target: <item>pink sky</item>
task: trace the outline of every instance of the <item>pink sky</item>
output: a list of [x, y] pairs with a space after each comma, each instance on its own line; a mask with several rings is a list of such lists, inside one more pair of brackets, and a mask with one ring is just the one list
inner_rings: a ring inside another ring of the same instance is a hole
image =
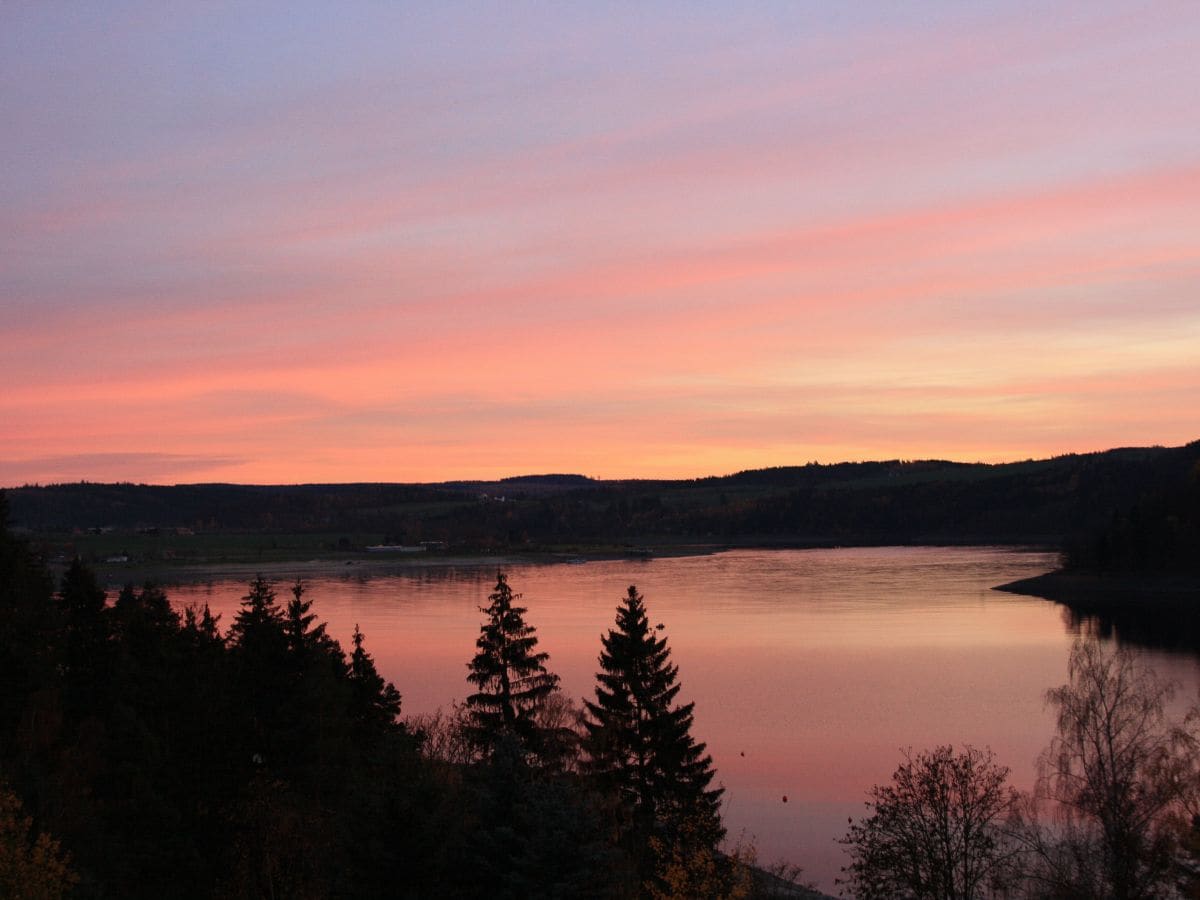
[[0, 9], [0, 302], [0, 485], [82, 479], [160, 482], [424, 481], [554, 471], [605, 477], [701, 475], [819, 460], [931, 457], [1000, 461], [1135, 444], [1180, 444], [1200, 437], [1200, 5], [1112, 3], [1010, 3], [606, 7], [332, 6], [123, 5], [85, 11], [38, 4]]

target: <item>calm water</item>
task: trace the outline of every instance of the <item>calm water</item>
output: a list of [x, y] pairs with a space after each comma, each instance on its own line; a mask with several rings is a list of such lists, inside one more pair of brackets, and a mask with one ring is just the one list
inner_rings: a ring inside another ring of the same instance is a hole
[[[506, 569], [565, 691], [577, 698], [591, 694], [600, 642], [629, 583], [644, 593], [652, 622], [664, 622], [683, 685], [680, 699], [696, 701], [694, 735], [707, 743], [727, 792], [725, 818], [731, 837], [753, 836], [763, 862], [788, 859], [829, 890], [845, 858], [835, 839], [845, 832], [847, 817], [860, 815], [867, 788], [890, 779], [902, 748], [968, 743], [992, 748], [1020, 788], [1031, 785], [1035, 758], [1051, 737], [1052, 719], [1042, 704], [1045, 690], [1066, 680], [1066, 658], [1073, 636], [1060, 607], [1046, 601], [991, 591], [996, 585], [1053, 568], [1053, 556], [989, 548], [873, 548], [801, 551], [734, 551], [703, 557], [544, 566], [514, 566]], [[345, 647], [357, 622], [383, 674], [401, 689], [406, 715], [444, 707], [467, 694], [466, 670], [495, 571], [487, 567], [425, 569], [369, 579], [328, 577], [309, 581], [315, 610]], [[242, 581], [173, 588], [176, 603], [208, 602], [227, 627], [247, 586]], [[1194, 696], [1199, 672], [1192, 658], [1145, 652], [1157, 670], [1184, 683], [1186, 695]], [[286, 600], [287, 582], [277, 589]]]

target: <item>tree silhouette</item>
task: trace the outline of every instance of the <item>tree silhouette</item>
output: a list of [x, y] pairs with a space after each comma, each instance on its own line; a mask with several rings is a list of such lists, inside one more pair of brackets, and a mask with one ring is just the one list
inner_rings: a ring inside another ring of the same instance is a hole
[[859, 898], [937, 898], [941, 900], [969, 900], [996, 895], [1013, 876], [1014, 849], [1001, 832], [1018, 799], [1015, 791], [1007, 785], [1008, 768], [995, 763], [993, 753], [968, 746], [956, 754], [952, 746], [946, 745], [915, 755], [908, 751], [889, 785], [872, 787], [866, 806], [872, 814], [852, 825], [842, 841], [852, 858], [843, 882]]
[[249, 591], [242, 599], [242, 604], [230, 629], [230, 642], [245, 653], [279, 652], [284, 645], [283, 614], [278, 605], [275, 593], [269, 582], [259, 574], [251, 584]]
[[98, 584], [94, 573], [77, 556], [63, 575], [58, 600], [64, 620], [67, 707], [74, 716], [81, 717], [99, 712], [100, 705], [107, 699], [111, 666], [110, 624], [105, 592]]
[[401, 711], [401, 695], [391, 682], [387, 682], [379, 675], [372, 657], [364, 648], [364, 637], [357, 623], [353, 635], [353, 651], [350, 659], [349, 676], [352, 685], [351, 698], [352, 707], [351, 714], [355, 723], [369, 728], [384, 729], [394, 724]]
[[288, 707], [294, 692], [295, 680], [289, 658], [284, 618], [270, 583], [260, 575], [252, 582], [229, 631], [234, 689], [242, 692], [243, 696], [236, 711], [239, 718], [249, 717], [241, 738], [248, 742], [246, 755], [256, 765], [268, 764], [275, 766], [282, 762], [287, 749], [287, 741], [280, 738], [288, 725]]
[[1180, 869], [1177, 857], [1178, 823], [1191, 820], [1200, 804], [1196, 771], [1197, 739], [1187, 726], [1195, 727], [1195, 710], [1186, 722], [1174, 721], [1167, 712], [1175, 690], [1174, 683], [1160, 680], [1125, 648], [1107, 652], [1095, 641], [1076, 641], [1068, 660], [1069, 682], [1046, 693], [1057, 714], [1057, 735], [1039, 760], [1039, 777], [1024, 834], [1036, 857], [1035, 882], [1064, 896], [1102, 895], [1122, 900], [1169, 895]]
[[0, 686], [0, 761], [11, 757], [17, 749], [17, 730], [22, 719], [31, 712], [26, 708], [27, 699], [39, 691], [43, 698], [56, 697], [57, 692], [49, 689], [60, 685], [63, 667], [61, 639], [65, 616], [60, 607], [53, 602], [54, 582], [46, 568], [25, 542], [10, 534], [5, 527], [7, 501], [4, 492], [0, 490]]
[[558, 676], [549, 672], [544, 665], [550, 655], [534, 651], [537, 644], [536, 629], [524, 623], [525, 608], [515, 605], [521, 595], [513, 593], [503, 573], [498, 573], [496, 586], [489, 598], [489, 606], [479, 608], [487, 616], [476, 643], [478, 650], [470, 664], [468, 679], [479, 690], [467, 698], [469, 717], [468, 736], [478, 752], [487, 757], [492, 756], [498, 743], [505, 740], [515, 741], [525, 753], [541, 758], [552, 737], [538, 721], [538, 714], [546, 699], [558, 689]]
[[331, 652], [336, 642], [326, 634], [327, 624], [323, 623], [314, 624], [317, 616], [311, 612], [312, 601], [303, 599], [306, 588], [301, 579], [297, 578], [291, 589], [293, 599], [288, 602], [283, 615], [283, 623], [289, 651], [292, 655], [294, 665], [301, 670], [311, 664], [321, 651]]
[[634, 840], [643, 840], [653, 830], [675, 836], [685, 821], [701, 843], [716, 844], [723, 835], [719, 817], [719, 799], [724, 789], [709, 789], [715, 773], [703, 743], [697, 743], [690, 734], [694, 704], [676, 705], [678, 668], [670, 662], [666, 637], [657, 637], [649, 624], [642, 595], [632, 585], [616, 613], [616, 627], [603, 637], [594, 701], [585, 701], [586, 710], [584, 747], [587, 754], [586, 768], [609, 793], [619, 795], [624, 806], [632, 808]]

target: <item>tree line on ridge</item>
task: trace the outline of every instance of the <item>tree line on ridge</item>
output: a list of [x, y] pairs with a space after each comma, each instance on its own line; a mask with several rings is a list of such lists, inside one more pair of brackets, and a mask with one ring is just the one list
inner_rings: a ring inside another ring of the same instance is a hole
[[[781, 467], [700, 479], [604, 481], [574, 476], [521, 477], [493, 482], [255, 486], [219, 484], [170, 486], [78, 483], [13, 488], [13, 518], [38, 540], [61, 548], [75, 529], [111, 526], [118, 529], [186, 527], [198, 533], [308, 533], [329, 535], [329, 549], [358, 546], [358, 535], [373, 535], [371, 542], [413, 544], [423, 541], [443, 542], [453, 550], [535, 549], [573, 544], [618, 546], [642, 542], [842, 544], [919, 543], [1051, 543], [1105, 525], [1116, 511], [1126, 511], [1144, 495], [1171, 490], [1200, 460], [1200, 441], [1182, 447], [1127, 449], [992, 465], [930, 460], [904, 460]], [[187, 553], [188, 541], [176, 541], [173, 551]]]

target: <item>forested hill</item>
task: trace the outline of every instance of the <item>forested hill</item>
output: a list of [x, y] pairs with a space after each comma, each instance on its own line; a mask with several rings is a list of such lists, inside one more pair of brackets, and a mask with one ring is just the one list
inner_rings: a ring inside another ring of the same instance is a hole
[[773, 468], [692, 480], [594, 480], [578, 475], [533, 475], [488, 482], [258, 486], [215, 484], [164, 486], [84, 483], [13, 488], [7, 491], [13, 525], [37, 533], [115, 529], [176, 529], [203, 532], [304, 532], [366, 536], [388, 543], [445, 542], [450, 549], [579, 545], [622, 545], [654, 542], [756, 544], [1050, 542], [1101, 525], [1148, 494], [1168, 491], [1200, 470], [1199, 441], [1177, 448], [1127, 448], [1041, 460], [991, 465], [936, 461], [889, 461]]

